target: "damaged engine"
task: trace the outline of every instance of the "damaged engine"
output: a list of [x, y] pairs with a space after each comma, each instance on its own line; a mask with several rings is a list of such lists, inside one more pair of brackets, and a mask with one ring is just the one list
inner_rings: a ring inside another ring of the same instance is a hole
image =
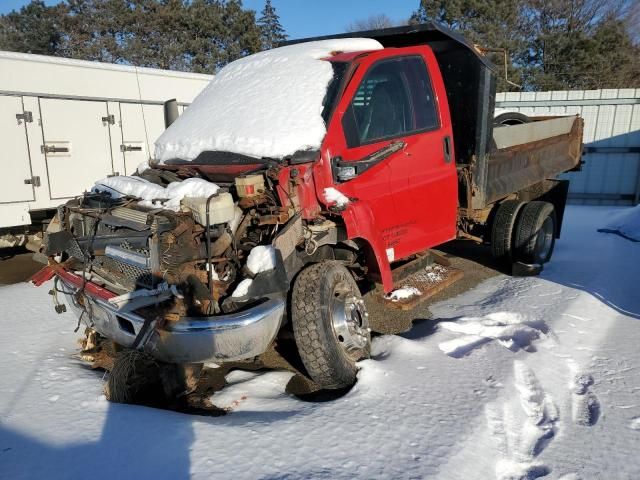
[[[80, 273], [86, 279], [119, 295], [124, 295], [141, 289], [154, 290], [161, 286], [175, 286], [179, 293], [162, 307], [162, 316], [166, 318], [186, 316], [198, 317], [234, 311], [242, 307], [259, 293], [261, 297], [285, 293], [289, 282], [282, 266], [282, 255], [270, 246], [274, 238], [295, 212], [280, 204], [271, 184], [272, 180], [262, 172], [236, 177], [232, 183], [216, 183], [220, 188], [216, 193], [205, 198], [187, 196], [181, 199], [178, 211], [164, 208], [158, 203], [141, 201], [131, 196], [117, 195], [97, 189], [62, 205], [45, 241], [47, 255], [52, 256], [67, 269]], [[260, 245], [266, 246], [278, 267], [252, 272], [246, 265], [251, 250]], [[150, 170], [140, 175], [145, 180], [161, 187], [182, 180], [176, 173]], [[242, 280], [257, 279], [248, 295], [246, 286], [235, 291]]]

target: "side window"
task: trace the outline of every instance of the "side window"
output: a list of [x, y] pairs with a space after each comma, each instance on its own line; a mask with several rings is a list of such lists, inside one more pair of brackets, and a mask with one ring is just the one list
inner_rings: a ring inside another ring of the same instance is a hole
[[396, 59], [386, 60], [374, 65], [364, 78], [357, 91], [348, 111], [343, 119], [343, 126], [347, 139], [347, 143], [351, 147], [438, 127], [437, 114], [430, 80], [423, 60], [419, 57], [401, 57]]

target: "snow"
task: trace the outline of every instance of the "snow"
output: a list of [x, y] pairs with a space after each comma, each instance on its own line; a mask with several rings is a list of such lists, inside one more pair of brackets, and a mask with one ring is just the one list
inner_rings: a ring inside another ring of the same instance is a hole
[[231, 296], [234, 298], [244, 297], [248, 292], [248, 290], [251, 285], [253, 281], [254, 280], [249, 278], [241, 281], [237, 286], [233, 292]]
[[348, 197], [347, 197], [342, 193], [336, 189], [332, 187], [324, 188], [324, 195], [325, 201], [329, 204], [335, 204], [337, 207], [342, 208], [346, 206], [350, 202]]
[[382, 49], [381, 45], [373, 39], [354, 38], [318, 41], [282, 47], [258, 53], [235, 61], [223, 68], [185, 111], [156, 141], [155, 158], [162, 163], [172, 159], [193, 160], [203, 151], [226, 151], [258, 158], [264, 157], [281, 158], [301, 150], [318, 149], [327, 130], [321, 115], [325, 94], [333, 73], [330, 63], [322, 60], [337, 51], [357, 51]]
[[136, 173], [139, 174], [140, 174], [147, 170], [151, 168], [147, 159], [139, 164], [138, 165], [136, 169]]
[[252, 249], [247, 259], [246, 267], [254, 275], [263, 272], [275, 269], [276, 263], [276, 254], [273, 246], [267, 245], [269, 246], [257, 246]]
[[463, 317], [451, 321], [439, 323], [439, 327], [453, 332], [464, 334], [463, 336], [440, 343], [439, 348], [448, 355], [455, 357], [462, 356], [482, 344], [495, 340], [501, 345], [511, 350], [526, 349], [535, 340], [543, 336], [547, 326], [542, 321], [531, 319], [516, 312], [494, 312], [480, 318], [470, 317]]
[[150, 182], [140, 177], [128, 176], [115, 176], [104, 178], [95, 182], [94, 191], [105, 192], [110, 194], [112, 198], [120, 198], [124, 196], [129, 196], [145, 200], [154, 200], [158, 198], [165, 198], [165, 188], [159, 185]]
[[604, 228], [599, 229], [600, 232], [609, 233], [615, 233], [620, 235], [623, 237], [633, 241], [640, 242], [640, 204], [632, 208], [626, 209], [614, 215]]
[[411, 298], [415, 296], [419, 296], [422, 294], [420, 290], [415, 287], [406, 286], [401, 288], [394, 290], [387, 295], [386, 298], [396, 302], [401, 300], [405, 300]]
[[[374, 337], [372, 359], [359, 362], [358, 382], [344, 397], [325, 403], [304, 402], [284, 392], [292, 374], [284, 371], [252, 372], [237, 370], [227, 375], [228, 387], [211, 397], [215, 404], [233, 411], [223, 418], [201, 417], [137, 406], [111, 404], [102, 396], [103, 373], [91, 370], [75, 357], [77, 319], [70, 314], [56, 315], [52, 309], [48, 284], [38, 289], [22, 284], [0, 287], [2, 315], [0, 401], [0, 478], [150, 478], [415, 478], [453, 480], [522, 478], [577, 479], [640, 479], [640, 400], [640, 348], [640, 298], [637, 294], [640, 254], [637, 243], [595, 231], [620, 209], [569, 206], [553, 259], [539, 277], [517, 278], [498, 275], [459, 296], [430, 306], [434, 319], [418, 322], [407, 335]], [[449, 356], [438, 345], [469, 335], [482, 335], [489, 340], [467, 348], [462, 356]], [[523, 347], [507, 348], [499, 342], [508, 340], [511, 327], [515, 344], [524, 326], [538, 331]], [[425, 318], [426, 311], [414, 311], [415, 318]], [[443, 327], [460, 322], [460, 328]]]
[[96, 182], [92, 190], [110, 193], [112, 198], [119, 198], [125, 196], [131, 196], [141, 200], [140, 205], [152, 208], [162, 208], [176, 211], [180, 211], [180, 202], [184, 197], [197, 198], [206, 198], [218, 192], [220, 186], [199, 178], [189, 178], [180, 182], [172, 182], [166, 188], [139, 177], [129, 176], [115, 176], [105, 178]]

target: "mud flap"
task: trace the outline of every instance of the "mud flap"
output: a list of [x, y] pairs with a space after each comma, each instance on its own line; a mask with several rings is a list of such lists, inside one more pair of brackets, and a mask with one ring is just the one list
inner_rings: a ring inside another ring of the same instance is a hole
[[542, 272], [544, 268], [542, 264], [528, 264], [521, 262], [516, 262], [512, 264], [512, 270], [511, 275], [515, 277], [520, 277], [537, 276]]

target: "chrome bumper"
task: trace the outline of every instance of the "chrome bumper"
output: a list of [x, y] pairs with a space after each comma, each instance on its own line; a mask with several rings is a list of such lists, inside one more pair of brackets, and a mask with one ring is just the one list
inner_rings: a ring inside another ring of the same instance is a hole
[[[160, 327], [152, 325], [138, 343], [142, 350], [159, 360], [170, 363], [230, 362], [252, 358], [261, 354], [268, 348], [275, 338], [281, 325], [285, 308], [285, 301], [281, 299], [271, 299], [250, 309], [232, 314], [193, 318], [185, 316], [176, 322], [167, 322]], [[132, 347], [144, 325], [146, 319], [130, 311], [119, 310], [108, 302], [100, 298], [84, 294], [85, 307], [79, 305], [73, 295], [67, 294], [68, 304], [72, 306], [78, 316], [82, 315], [83, 322], [105, 337], [125, 347]], [[75, 287], [63, 281], [66, 291], [78, 291]]]

